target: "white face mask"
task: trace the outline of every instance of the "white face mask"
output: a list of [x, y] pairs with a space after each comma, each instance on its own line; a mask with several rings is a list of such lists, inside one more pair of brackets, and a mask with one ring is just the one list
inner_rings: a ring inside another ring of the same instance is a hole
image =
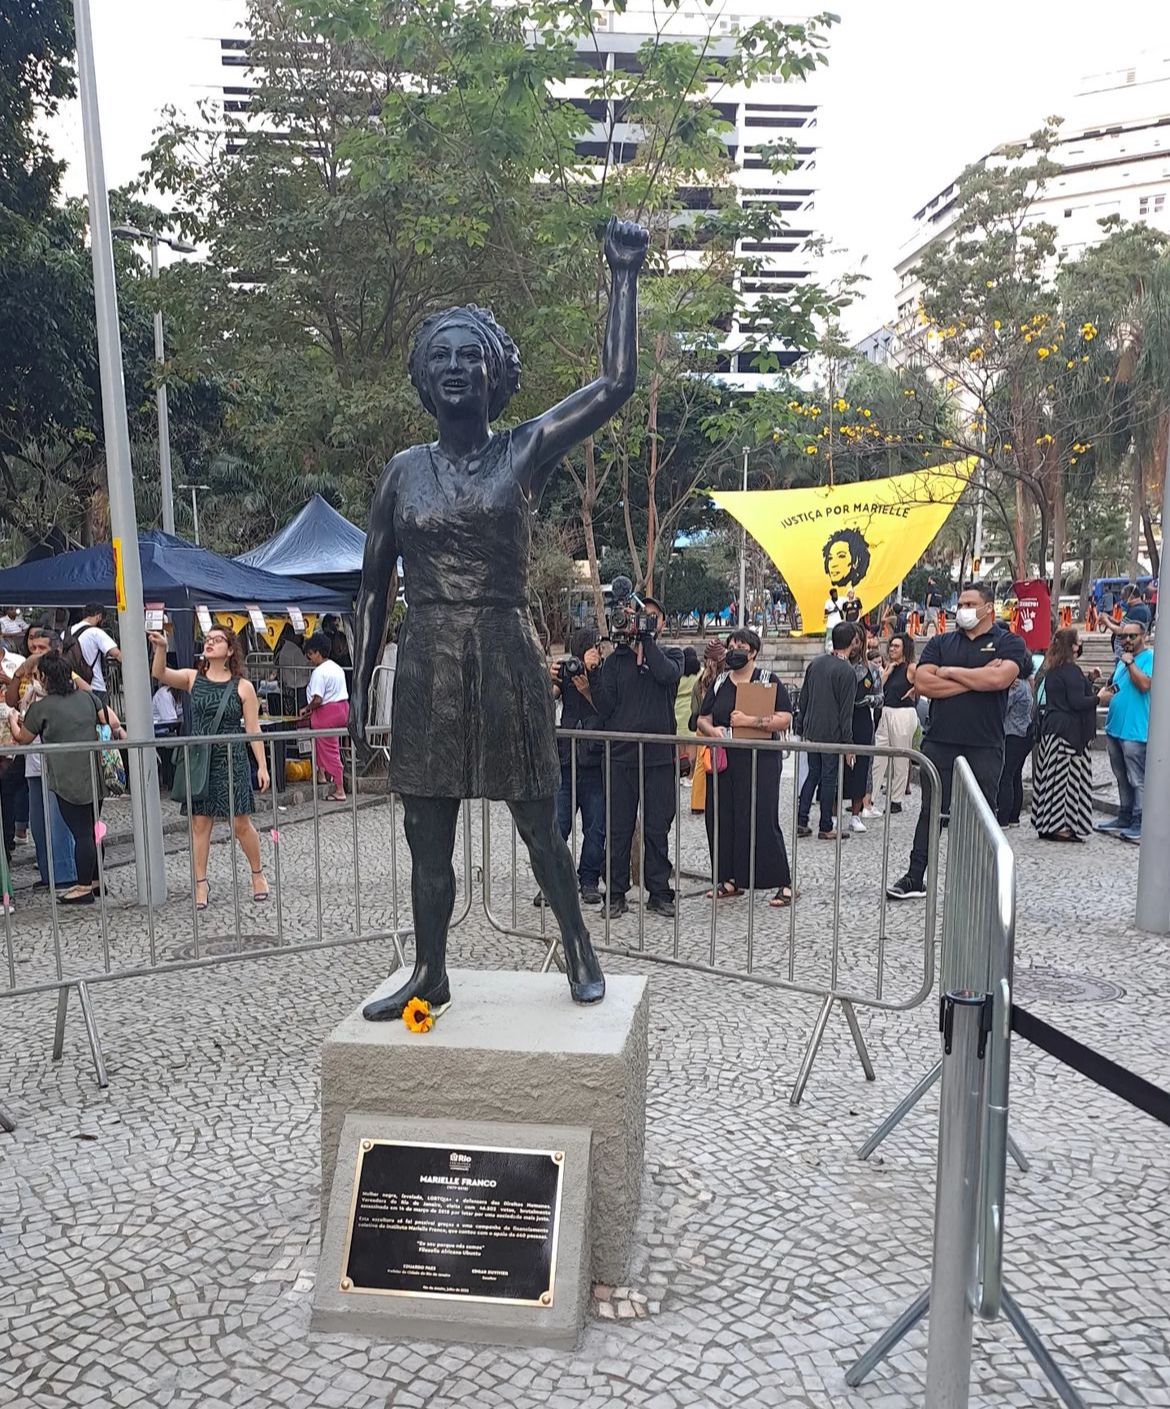
[[979, 621], [979, 613], [977, 608], [971, 607], [960, 607], [957, 612], [956, 617], [957, 624], [960, 629], [968, 631], [975, 629]]

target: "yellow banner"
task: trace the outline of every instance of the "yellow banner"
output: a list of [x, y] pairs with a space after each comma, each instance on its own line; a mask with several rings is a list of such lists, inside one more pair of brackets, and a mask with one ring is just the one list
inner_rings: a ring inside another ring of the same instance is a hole
[[866, 613], [892, 592], [917, 561], [944, 524], [963, 491], [976, 462], [973, 458], [921, 471], [851, 484], [803, 489], [711, 492], [715, 502], [733, 516], [768, 553], [797, 598], [805, 634], [823, 631], [831, 588], [843, 604], [851, 587]]

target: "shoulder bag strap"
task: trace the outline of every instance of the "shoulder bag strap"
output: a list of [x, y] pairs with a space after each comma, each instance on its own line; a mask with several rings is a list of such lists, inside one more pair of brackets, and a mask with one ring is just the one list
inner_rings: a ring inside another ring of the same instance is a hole
[[233, 692], [238, 695], [238, 680], [233, 680], [231, 689], [224, 691], [215, 715], [210, 733], [211, 736], [218, 735], [221, 723], [225, 713], [228, 701]]

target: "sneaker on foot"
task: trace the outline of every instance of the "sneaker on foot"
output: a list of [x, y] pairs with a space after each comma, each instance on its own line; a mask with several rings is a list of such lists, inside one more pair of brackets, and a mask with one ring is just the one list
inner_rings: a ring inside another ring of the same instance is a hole
[[812, 828], [808, 825], [803, 823], [799, 823], [796, 830], [796, 835], [799, 837], [808, 837], [812, 835]]
[[608, 897], [602, 913], [605, 917], [613, 918], [627, 913], [629, 907], [625, 895], [621, 893], [615, 893]]
[[1120, 832], [1130, 829], [1131, 824], [1122, 822], [1119, 818], [1113, 818], [1102, 822], [1094, 823], [1094, 830], [1101, 833]]
[[863, 807], [862, 811], [859, 815], [864, 819], [871, 819], [882, 815], [881, 809], [873, 807]]
[[1118, 832], [1119, 838], [1131, 843], [1140, 844], [1141, 840], [1141, 830], [1140, 826], [1135, 827], [1131, 826], [1124, 829]]
[[850, 831], [854, 833], [864, 833], [868, 830], [864, 823], [861, 819], [861, 815], [853, 815], [850, 821]]
[[675, 905], [673, 899], [666, 897], [652, 897], [647, 902], [646, 908], [649, 913], [653, 913], [665, 918], [675, 918]]
[[890, 806], [891, 813], [896, 814], [902, 813], [903, 809], [903, 804], [898, 802], [893, 802]]
[[927, 894], [923, 881], [917, 881], [911, 876], [907, 874], [887, 887], [887, 896], [894, 899], [924, 898]]
[[[835, 829], [829, 830], [822, 830], [818, 832], [818, 839], [828, 841], [835, 841], [839, 837], [841, 841], [849, 840], [849, 832], [839, 832]], [[865, 830], [863, 826], [862, 830]]]
[[593, 906], [602, 904], [602, 894], [597, 886], [582, 886], [580, 893], [581, 902], [585, 905]]

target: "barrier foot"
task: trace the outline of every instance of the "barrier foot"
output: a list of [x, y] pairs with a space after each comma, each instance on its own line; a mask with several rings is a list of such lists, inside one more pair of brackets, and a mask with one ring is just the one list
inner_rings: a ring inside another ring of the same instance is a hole
[[400, 937], [395, 931], [392, 937], [399, 968], [407, 968], [407, 961], [404, 946]]
[[1005, 1288], [1002, 1292], [1002, 1309], [1007, 1320], [1015, 1329], [1063, 1404], [1069, 1409], [1085, 1409], [1085, 1403], [1069, 1383], [1013, 1297]]
[[59, 990], [55, 1027], [54, 1040], [51, 1056], [53, 1062], [61, 1060], [63, 1052], [64, 1034], [68, 1004], [70, 985], [64, 984]]
[[554, 963], [557, 959], [557, 952], [559, 943], [559, 939], [554, 939], [549, 944], [543, 960], [538, 971], [539, 973], [544, 974], [550, 972]]
[[1013, 1137], [1008, 1132], [1006, 1139], [1008, 1152], [1020, 1171], [1026, 1173], [1030, 1171], [1030, 1163]]
[[842, 1000], [841, 1004], [867, 1081], [873, 1082], [875, 1078], [874, 1070], [857, 1016], [853, 1004], [847, 1000]]
[[941, 1061], [931, 1069], [899, 1103], [860, 1147], [857, 1152], [858, 1159], [863, 1160], [867, 1159], [916, 1105], [938, 1080], [941, 1073]]
[[104, 1089], [109, 1086], [100, 1036], [87, 984], [83, 981], [78, 981], [74, 984], [64, 983], [59, 990], [52, 1056], [53, 1061], [61, 1060], [63, 1053], [64, 1037], [70, 987], [76, 987], [85, 1025], [98, 1087]]
[[0, 1131], [7, 1133], [11, 1133], [15, 1131], [17, 1126], [16, 1119], [12, 1116], [7, 1107], [0, 1103]]
[[852, 1387], [858, 1386], [892, 1351], [895, 1347], [928, 1313], [930, 1294], [928, 1289], [896, 1320], [871, 1348], [856, 1361], [845, 1374], [845, 1383]]
[[103, 1090], [109, 1086], [100, 1036], [87, 985], [84, 981], [79, 981], [76, 986], [88, 1037], [98, 1087]]
[[799, 1104], [803, 1096], [811, 1072], [812, 1066], [823, 1039], [825, 1029], [834, 999], [832, 995], [827, 995], [824, 999], [813, 1029], [809, 1043], [806, 1048], [790, 1098], [790, 1104], [794, 1106]]

